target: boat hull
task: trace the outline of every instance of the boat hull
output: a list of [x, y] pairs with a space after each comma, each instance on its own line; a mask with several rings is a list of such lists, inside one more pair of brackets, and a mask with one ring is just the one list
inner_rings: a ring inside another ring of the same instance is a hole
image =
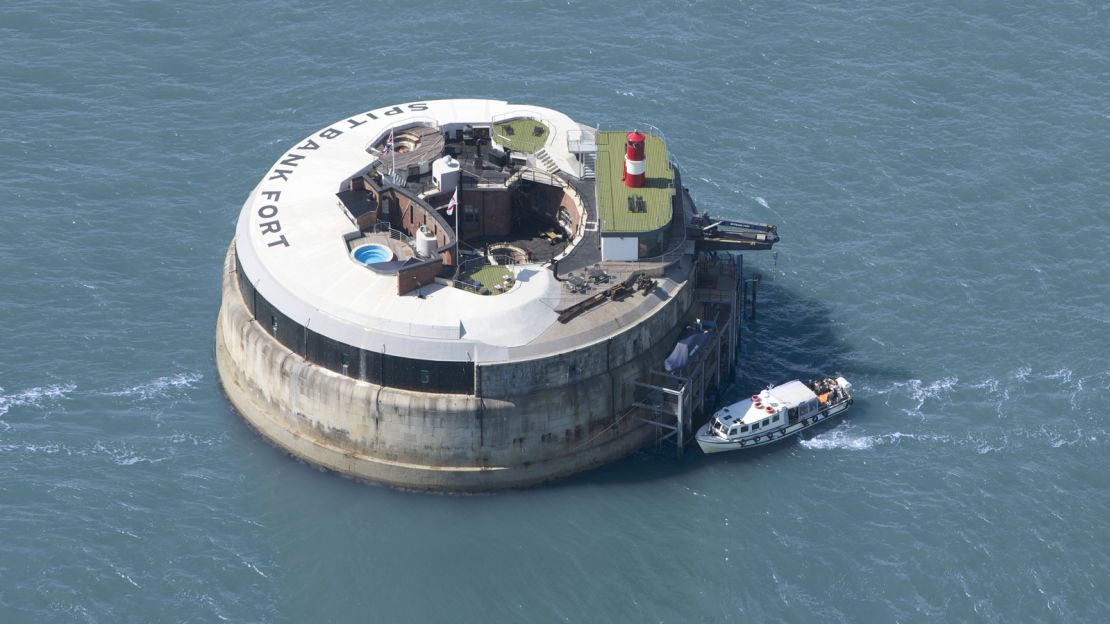
[[701, 450], [706, 454], [713, 454], [722, 452], [761, 447], [793, 437], [806, 430], [829, 421], [846, 411], [853, 401], [849, 399], [820, 411], [816, 414], [792, 425], [769, 431], [758, 436], [729, 440], [724, 439], [709, 433], [712, 425], [712, 420], [701, 427], [697, 432], [696, 439]]

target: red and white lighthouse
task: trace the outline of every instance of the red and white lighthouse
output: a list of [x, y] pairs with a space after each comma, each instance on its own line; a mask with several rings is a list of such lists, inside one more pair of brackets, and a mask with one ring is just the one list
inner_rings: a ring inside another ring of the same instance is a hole
[[645, 175], [645, 135], [635, 130], [626, 135], [626, 152], [624, 173], [622, 177], [627, 187], [634, 188], [644, 187]]

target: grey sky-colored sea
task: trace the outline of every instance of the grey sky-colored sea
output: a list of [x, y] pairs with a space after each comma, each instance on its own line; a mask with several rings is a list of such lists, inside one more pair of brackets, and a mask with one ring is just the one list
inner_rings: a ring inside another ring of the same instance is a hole
[[[0, 622], [1104, 622], [1110, 620], [1110, 125], [1110, 6], [1094, 2], [722, 2], [395, 2], [336, 4], [289, 2], [8, 2], [0, 13]], [[662, 130], [702, 211], [777, 224], [783, 239], [777, 254], [748, 254], [745, 267], [763, 274], [756, 319], [746, 323], [734, 397], [785, 379], [838, 371], [855, 383], [857, 403], [839, 423], [767, 451], [674, 459], [649, 452], [547, 487], [483, 496], [419, 495], [353, 482], [296, 462], [264, 442], [234, 412], [220, 390], [212, 353], [222, 260], [243, 200], [272, 163], [295, 141], [339, 118], [395, 103], [447, 97], [488, 97], [557, 108], [581, 122], [615, 128], [651, 123]]]

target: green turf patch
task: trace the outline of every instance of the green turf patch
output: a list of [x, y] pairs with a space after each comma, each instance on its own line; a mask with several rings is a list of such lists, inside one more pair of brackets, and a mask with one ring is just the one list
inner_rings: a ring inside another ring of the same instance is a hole
[[475, 269], [469, 269], [463, 270], [460, 274], [460, 278], [464, 281], [477, 281], [488, 290], [490, 295], [502, 294], [503, 291], [496, 290], [497, 285], [505, 286], [504, 277], [513, 275], [507, 267], [498, 265], [484, 265]]
[[[623, 180], [626, 132], [600, 132], [597, 136], [598, 151], [596, 160], [597, 198], [601, 232], [645, 233], [658, 230], [666, 226], [672, 218], [672, 199], [675, 193], [674, 185], [674, 173], [668, 161], [666, 147], [661, 138], [647, 133], [645, 143], [645, 187], [632, 189], [626, 186]], [[629, 198], [633, 198], [634, 209], [630, 209]], [[642, 198], [642, 203], [634, 198]]]
[[550, 133], [548, 127], [541, 122], [526, 118], [518, 118], [493, 124], [492, 133], [495, 142], [516, 152], [531, 154], [534, 153], [544, 146]]

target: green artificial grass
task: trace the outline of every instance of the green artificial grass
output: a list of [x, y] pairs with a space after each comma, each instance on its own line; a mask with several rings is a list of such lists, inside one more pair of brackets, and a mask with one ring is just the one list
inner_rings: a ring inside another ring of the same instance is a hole
[[[526, 118], [518, 118], [494, 124], [492, 128], [492, 133], [496, 142], [516, 152], [531, 154], [543, 147], [547, 140], [549, 132], [548, 127], [541, 122]], [[535, 134], [538, 127], [540, 134]]]

